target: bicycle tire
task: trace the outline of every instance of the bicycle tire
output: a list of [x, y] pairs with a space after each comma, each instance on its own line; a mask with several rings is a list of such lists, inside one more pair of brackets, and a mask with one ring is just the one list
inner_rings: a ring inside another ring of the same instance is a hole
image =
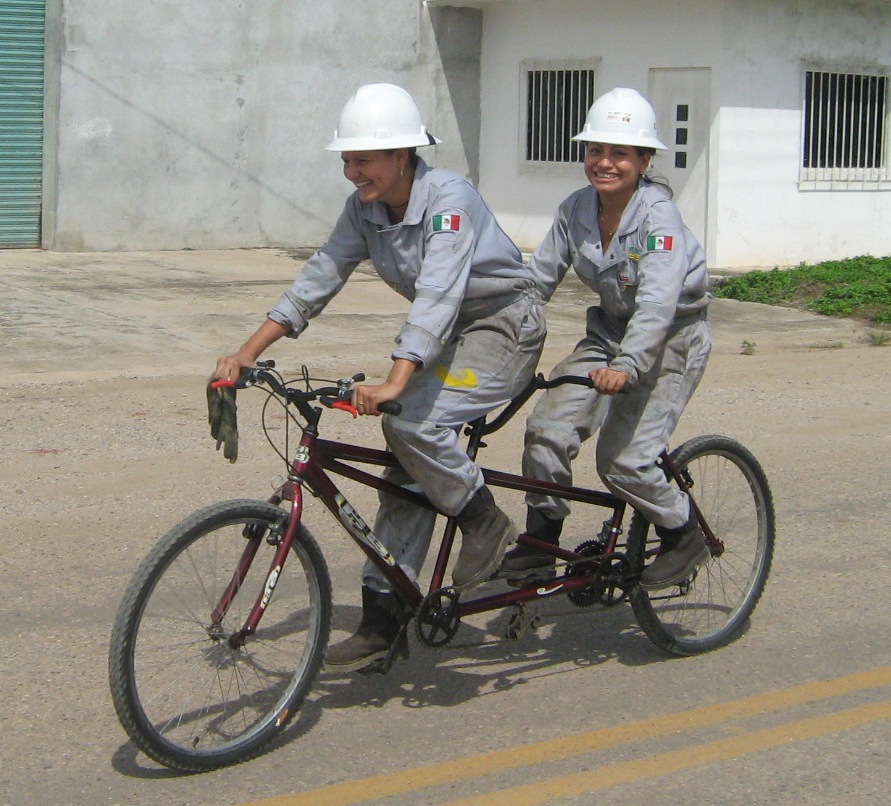
[[[331, 584], [326, 562], [312, 534], [301, 524], [257, 631], [238, 649], [225, 640], [243, 626], [247, 614], [264, 590], [275, 550], [264, 537], [284, 524], [288, 514], [262, 501], [235, 500], [215, 504], [196, 512], [167, 533], [137, 568], [123, 597], [110, 637], [109, 678], [114, 706], [125, 731], [142, 751], [164, 766], [187, 772], [208, 771], [249, 759], [282, 730], [298, 710], [318, 674], [329, 635], [331, 615]], [[211, 615], [238, 566], [247, 541], [258, 540], [258, 549], [221, 623], [211, 625]], [[253, 539], [247, 535], [246, 527], [253, 527]]]
[[[734, 641], [746, 626], [763, 592], [772, 562], [775, 536], [775, 516], [772, 494], [764, 471], [752, 453], [737, 441], [720, 435], [704, 435], [686, 442], [670, 454], [676, 463], [687, 472], [692, 483], [691, 493], [717, 539], [724, 544], [723, 552], [707, 561], [683, 584], [664, 590], [647, 592], [635, 584], [628, 596], [641, 630], [659, 647], [670, 654], [688, 656], [713, 650]], [[641, 513], [635, 512], [629, 528], [628, 553], [632, 569], [642, 570], [647, 558], [655, 554], [659, 541], [655, 534], [650, 535], [650, 524]]]

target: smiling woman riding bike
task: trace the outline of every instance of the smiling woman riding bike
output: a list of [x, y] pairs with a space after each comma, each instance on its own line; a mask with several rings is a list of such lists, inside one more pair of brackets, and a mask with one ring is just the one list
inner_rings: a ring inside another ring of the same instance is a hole
[[[477, 191], [461, 176], [425, 164], [414, 149], [441, 142], [428, 133], [413, 98], [404, 90], [388, 83], [362, 86], [343, 108], [336, 134], [326, 150], [341, 152], [344, 175], [355, 187], [328, 241], [310, 260], [262, 325], [235, 354], [218, 359], [214, 378], [236, 380], [242, 367], [252, 366], [265, 349], [283, 336], [297, 337], [343, 286], [356, 265], [369, 258], [382, 279], [413, 304], [392, 351], [392, 367], [384, 383], [356, 386], [352, 402], [362, 415], [381, 415], [381, 405], [397, 399], [403, 408], [399, 418], [384, 415], [382, 425], [387, 442], [402, 468], [387, 471], [392, 482], [415, 484], [441, 512], [456, 516], [464, 539], [452, 576], [456, 588], [467, 589], [488, 579], [517, 535], [508, 517], [497, 506], [477, 466], [458, 443], [460, 426], [506, 403], [528, 383], [536, 367], [546, 330], [534, 284], [517, 248], [501, 229]], [[328, 649], [326, 669], [345, 671], [360, 668], [387, 654], [399, 632], [403, 606], [379, 571], [370, 562], [363, 573], [362, 620], [356, 634]], [[416, 579], [428, 550], [436, 513], [381, 494], [374, 532], [408, 574]]]
[[[571, 264], [582, 281], [599, 295], [599, 303], [588, 308], [585, 336], [553, 371], [553, 376], [588, 374], [598, 394], [579, 386], [565, 385], [550, 389], [538, 402], [528, 421], [523, 466], [524, 476], [571, 485], [571, 465], [581, 446], [599, 428], [596, 468], [609, 490], [643, 514], [663, 541], [660, 556], [644, 570], [639, 585], [646, 590], [659, 590], [679, 583], [710, 555], [687, 495], [670, 485], [657, 461], [704, 372], [712, 341], [707, 317], [708, 275], [703, 249], [684, 224], [667, 188], [644, 175], [655, 152], [666, 148], [656, 136], [655, 110], [635, 89], [617, 88], [595, 100], [582, 131], [572, 139], [586, 143], [584, 170], [590, 185], [570, 195], [560, 206], [551, 229], [532, 257], [531, 266], [545, 298], [549, 298]], [[546, 543], [556, 545], [570, 507], [554, 495], [528, 494], [527, 534]], [[554, 556], [521, 544], [507, 555], [501, 570], [509, 576], [553, 573]]]

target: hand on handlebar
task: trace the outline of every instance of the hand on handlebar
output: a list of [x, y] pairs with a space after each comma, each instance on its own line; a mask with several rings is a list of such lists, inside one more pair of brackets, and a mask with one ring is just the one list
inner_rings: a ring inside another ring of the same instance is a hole
[[379, 416], [383, 413], [392, 413], [395, 408], [391, 404], [405, 388], [392, 382], [386, 382], [381, 384], [355, 386], [352, 392], [351, 403], [360, 415], [373, 416]]
[[614, 395], [622, 392], [629, 381], [629, 377], [626, 373], [606, 367], [589, 372], [589, 377], [594, 387], [599, 393], [609, 395]]
[[255, 363], [254, 359], [248, 357], [239, 352], [235, 354], [218, 358], [212, 377], [218, 380], [226, 380], [237, 381], [241, 375], [242, 369], [255, 367]]

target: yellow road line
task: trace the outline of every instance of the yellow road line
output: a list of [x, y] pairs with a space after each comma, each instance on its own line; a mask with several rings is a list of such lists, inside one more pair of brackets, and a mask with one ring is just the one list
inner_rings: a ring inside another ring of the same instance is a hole
[[636, 722], [506, 749], [390, 774], [375, 776], [255, 802], [254, 806], [347, 806], [369, 800], [402, 794], [430, 787], [484, 776], [495, 772], [552, 761], [685, 731], [701, 728], [891, 684], [891, 665], [834, 679], [812, 683]]
[[861, 726], [885, 719], [891, 719], [891, 699], [776, 727], [749, 733], [737, 737], [691, 746], [645, 758], [570, 774], [531, 784], [505, 789], [486, 795], [451, 801], [440, 806], [533, 806], [551, 801], [556, 798], [590, 793], [611, 787], [659, 777], [664, 775], [777, 747]]

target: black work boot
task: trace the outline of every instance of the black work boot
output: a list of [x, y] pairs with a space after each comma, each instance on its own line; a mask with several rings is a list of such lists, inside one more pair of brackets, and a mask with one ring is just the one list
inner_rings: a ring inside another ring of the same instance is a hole
[[[355, 634], [346, 639], [328, 647], [325, 655], [324, 666], [325, 671], [348, 672], [363, 668], [375, 661], [386, 657], [400, 633], [403, 615], [403, 607], [397, 596], [390, 593], [379, 593], [366, 586], [362, 586], [362, 618]], [[408, 656], [408, 650], [405, 634], [399, 640], [406, 644], [398, 650], [404, 658]]]
[[509, 518], [497, 505], [488, 487], [482, 486], [456, 518], [462, 533], [462, 544], [452, 575], [454, 586], [459, 589], [467, 589], [487, 580], [498, 566], [508, 545], [516, 539], [516, 532]]
[[711, 555], [695, 514], [691, 511], [687, 523], [682, 527], [675, 529], [656, 527], [655, 532], [661, 539], [660, 553], [643, 571], [640, 578], [640, 587], [648, 592], [671, 587], [687, 579], [697, 567], [707, 561]]
[[[531, 546], [519, 544], [506, 554], [498, 572], [498, 576], [552, 576], [556, 562], [556, 557]], [[563, 524], [563, 519], [550, 519], [531, 506], [527, 509], [526, 528], [526, 535], [554, 546], [558, 546]]]

